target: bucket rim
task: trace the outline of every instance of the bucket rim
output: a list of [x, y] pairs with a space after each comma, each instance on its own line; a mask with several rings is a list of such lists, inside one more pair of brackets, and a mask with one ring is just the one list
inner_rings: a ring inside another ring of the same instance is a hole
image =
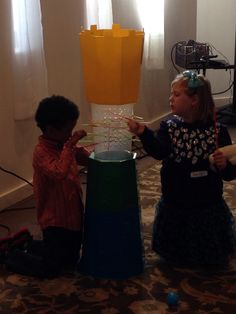
[[[116, 150], [112, 151], [105, 151], [99, 152], [97, 153], [93, 152], [90, 154], [90, 158], [97, 161], [104, 162], [122, 162], [130, 160], [132, 160], [136, 159], [137, 154], [138, 153], [127, 150]], [[115, 153], [119, 154], [124, 153], [124, 157], [119, 159], [113, 159], [111, 158], [105, 159], [101, 157], [98, 156], [100, 155], [104, 155], [104, 153], [110, 153], [115, 154]], [[128, 159], [127, 157], [128, 155], [129, 157]], [[126, 158], [125, 156], [126, 155]]]

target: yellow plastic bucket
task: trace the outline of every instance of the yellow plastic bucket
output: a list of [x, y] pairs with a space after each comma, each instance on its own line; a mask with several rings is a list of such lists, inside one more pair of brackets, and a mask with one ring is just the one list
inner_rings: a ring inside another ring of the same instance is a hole
[[80, 41], [82, 56], [82, 61], [84, 74], [87, 102], [99, 104], [119, 105], [137, 102], [139, 88], [140, 74], [143, 46], [144, 32], [128, 29], [121, 29], [119, 25], [113, 24], [112, 29], [97, 29], [96, 25], [91, 26], [91, 30], [85, 30], [80, 33]]

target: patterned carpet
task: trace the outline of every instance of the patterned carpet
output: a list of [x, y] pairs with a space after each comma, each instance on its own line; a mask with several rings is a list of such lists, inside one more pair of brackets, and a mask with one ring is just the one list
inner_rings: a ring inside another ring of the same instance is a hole
[[[204, 272], [172, 267], [164, 262], [150, 249], [151, 233], [154, 210], [154, 205], [160, 194], [159, 170], [160, 165], [156, 163], [138, 174], [139, 180], [140, 201], [142, 212], [143, 235], [145, 250], [145, 270], [143, 274], [129, 279], [120, 281], [95, 279], [89, 276], [84, 276], [78, 273], [67, 273], [59, 278], [50, 280], [41, 280], [8, 273], [1, 267], [0, 272], [0, 313], [6, 314], [23, 313], [27, 314], [80, 313], [103, 314], [155, 314], [172, 313], [204, 314], [208, 313], [217, 314], [231, 314], [236, 313], [236, 257], [232, 261], [229, 269], [221, 272], [204, 273]], [[236, 212], [236, 180], [225, 184], [225, 197], [230, 207]], [[180, 301], [177, 306], [168, 306], [166, 301], [167, 295], [171, 291], [179, 293]]]

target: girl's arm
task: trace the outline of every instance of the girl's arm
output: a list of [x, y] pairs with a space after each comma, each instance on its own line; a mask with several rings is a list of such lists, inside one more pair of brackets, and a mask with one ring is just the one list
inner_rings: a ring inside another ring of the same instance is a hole
[[145, 129], [145, 125], [144, 124], [140, 124], [140, 123], [132, 119], [126, 119], [129, 121], [127, 122], [129, 129], [129, 131], [137, 136], [139, 136], [143, 133]]
[[[232, 147], [232, 141], [228, 131], [226, 127], [222, 126], [221, 126], [219, 134], [219, 148], [215, 150], [215, 151], [212, 155], [212, 159], [215, 166], [219, 171], [223, 180], [228, 181], [232, 180], [236, 178], [236, 165], [233, 165], [230, 161], [229, 157], [226, 152], [227, 152], [227, 147], [233, 148]], [[231, 148], [230, 151], [232, 150]]]
[[220, 170], [224, 170], [226, 168], [227, 164], [227, 159], [224, 153], [219, 149], [218, 149], [212, 154], [212, 158], [215, 166]]
[[165, 121], [161, 122], [159, 130], [155, 131], [154, 131], [150, 129], [146, 126], [131, 119], [129, 119], [128, 124], [129, 130], [133, 133], [139, 137], [142, 142], [144, 148], [147, 153], [151, 156], [156, 159], [161, 160], [168, 156], [171, 150], [171, 144], [169, 135], [167, 129], [167, 125]]

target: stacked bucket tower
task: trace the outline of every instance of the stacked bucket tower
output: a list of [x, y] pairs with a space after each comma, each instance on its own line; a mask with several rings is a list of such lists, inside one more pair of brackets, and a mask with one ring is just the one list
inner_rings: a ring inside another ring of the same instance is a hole
[[136, 154], [131, 151], [132, 145], [131, 135], [128, 130], [126, 117], [133, 117], [133, 107], [138, 99], [144, 32], [128, 29], [121, 29], [119, 25], [113, 24], [112, 29], [97, 29], [96, 25], [92, 25], [90, 30], [83, 30], [80, 34], [80, 42], [86, 94], [87, 100], [91, 105], [92, 121], [91, 125], [95, 125], [94, 129], [96, 146], [89, 159], [85, 210], [84, 233], [82, 255], [79, 267], [81, 272], [98, 278], [123, 279], [140, 274], [144, 267], [144, 256], [141, 229], [140, 209], [139, 202], [135, 161]]

